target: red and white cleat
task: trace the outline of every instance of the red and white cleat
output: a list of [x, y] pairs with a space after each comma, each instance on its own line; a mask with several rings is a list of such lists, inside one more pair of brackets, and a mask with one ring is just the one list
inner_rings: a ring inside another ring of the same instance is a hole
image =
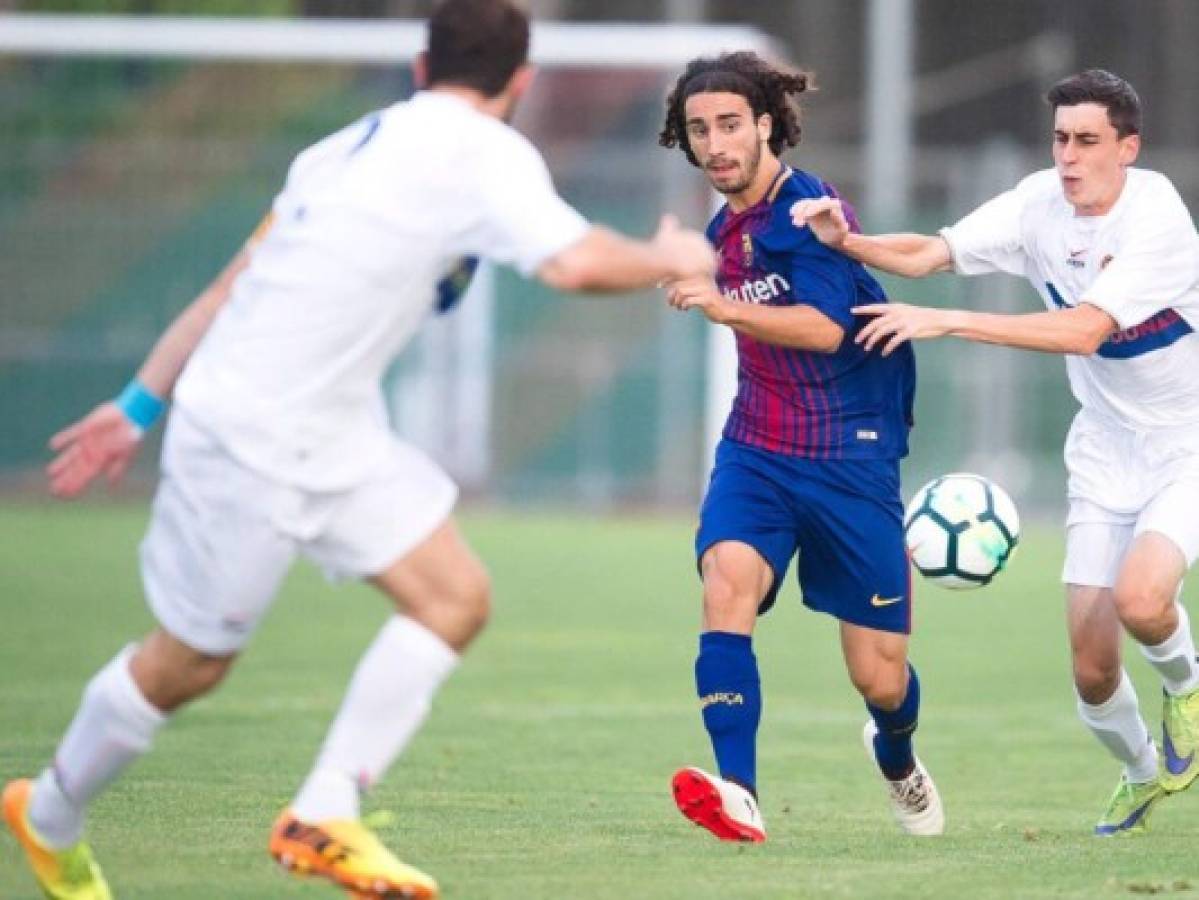
[[677, 771], [672, 780], [673, 795], [679, 810], [692, 822], [706, 829], [721, 840], [760, 843], [765, 841], [766, 833], [756, 799], [749, 791], [737, 784], [707, 773], [697, 768], [688, 767]]

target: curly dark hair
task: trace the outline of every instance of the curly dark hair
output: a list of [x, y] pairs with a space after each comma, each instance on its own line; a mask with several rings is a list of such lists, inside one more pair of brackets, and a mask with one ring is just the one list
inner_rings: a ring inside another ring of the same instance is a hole
[[765, 113], [770, 114], [773, 124], [768, 144], [775, 156], [799, 143], [801, 136], [800, 109], [796, 97], [806, 91], [815, 89], [812, 73], [804, 71], [790, 71], [773, 66], [753, 52], [743, 51], [723, 54], [714, 58], [698, 58], [691, 61], [678, 79], [666, 102], [666, 118], [658, 143], [665, 148], [680, 147], [693, 165], [699, 165], [689, 143], [686, 127], [685, 106], [687, 99], [696, 94], [722, 92], [738, 94], [746, 99], [756, 119]]

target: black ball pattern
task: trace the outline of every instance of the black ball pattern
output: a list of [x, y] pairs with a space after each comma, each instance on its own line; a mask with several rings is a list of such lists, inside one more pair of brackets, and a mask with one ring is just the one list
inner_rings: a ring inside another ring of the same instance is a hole
[[[959, 475], [952, 476], [957, 479], [970, 478], [981, 485], [985, 501], [985, 509], [974, 519], [968, 519], [958, 522], [950, 521], [934, 507], [938, 491], [946, 480], [946, 476], [935, 479], [927, 488], [921, 505], [913, 511], [905, 523], [905, 534], [920, 517], [928, 517], [947, 534], [947, 548], [944, 566], [933, 568], [922, 567], [913, 560], [913, 564], [924, 576], [933, 578], [956, 577], [981, 586], [987, 585], [1003, 568], [1018, 543], [1018, 535], [1014, 535], [996, 513], [991, 484], [983, 477]], [[997, 559], [994, 569], [987, 573], [976, 573], [961, 568], [958, 561], [959, 539], [976, 522], [981, 523], [992, 522], [1005, 540], [1005, 550]]]

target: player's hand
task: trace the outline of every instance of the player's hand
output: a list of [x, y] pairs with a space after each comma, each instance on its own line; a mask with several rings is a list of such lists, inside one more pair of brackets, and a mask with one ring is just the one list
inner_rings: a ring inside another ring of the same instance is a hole
[[50, 492], [61, 498], [73, 498], [82, 492], [102, 473], [112, 485], [121, 479], [136, 456], [141, 444], [141, 433], [112, 401], [101, 404], [86, 416], [53, 436], [48, 444], [57, 454], [46, 469]]
[[706, 274], [678, 280], [667, 284], [667, 301], [673, 307], [682, 311], [698, 309], [711, 321], [717, 324], [727, 324], [729, 307], [732, 302], [725, 298], [711, 277]]
[[939, 337], [948, 333], [949, 325], [942, 310], [899, 303], [865, 305], [853, 308], [853, 314], [874, 317], [854, 337], [855, 342], [869, 351], [882, 342], [881, 354], [885, 357], [906, 341]]
[[850, 226], [840, 199], [831, 197], [798, 200], [790, 209], [793, 224], [798, 228], [809, 227], [820, 242], [836, 250], [843, 245], [850, 231]]
[[662, 216], [651, 242], [671, 272], [674, 281], [698, 275], [710, 276], [716, 271], [716, 257], [713, 248], [704, 236], [698, 232], [683, 228], [675, 216], [667, 214]]

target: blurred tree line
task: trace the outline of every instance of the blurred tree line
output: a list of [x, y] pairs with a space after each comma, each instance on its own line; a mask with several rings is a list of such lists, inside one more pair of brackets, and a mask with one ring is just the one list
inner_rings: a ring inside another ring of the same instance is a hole
[[[1006, 0], [994, 3], [964, 3], [959, 0], [913, 0], [916, 25], [915, 71], [930, 76], [918, 90], [962, 95], [952, 102], [926, 104], [917, 124], [919, 142], [975, 144], [998, 133], [1029, 146], [1042, 146], [1046, 139], [1041, 97], [1048, 86], [1046, 71], [1065, 72], [1095, 65], [1113, 70], [1132, 81], [1145, 101], [1147, 130], [1152, 145], [1192, 149], [1199, 143], [1199, 29], [1199, 0]], [[824, 111], [819, 130], [824, 139], [858, 141], [862, 138], [861, 98], [864, 92], [868, 0], [524, 0], [536, 19], [613, 20], [735, 23], [755, 26], [776, 39], [791, 60], [816, 72], [820, 92], [814, 106]], [[435, 0], [0, 0], [0, 9], [35, 12], [116, 13], [230, 16], [387, 17], [424, 18]], [[1059, 47], [1059, 58], [1030, 63], [1027, 56], [1038, 47]]]

